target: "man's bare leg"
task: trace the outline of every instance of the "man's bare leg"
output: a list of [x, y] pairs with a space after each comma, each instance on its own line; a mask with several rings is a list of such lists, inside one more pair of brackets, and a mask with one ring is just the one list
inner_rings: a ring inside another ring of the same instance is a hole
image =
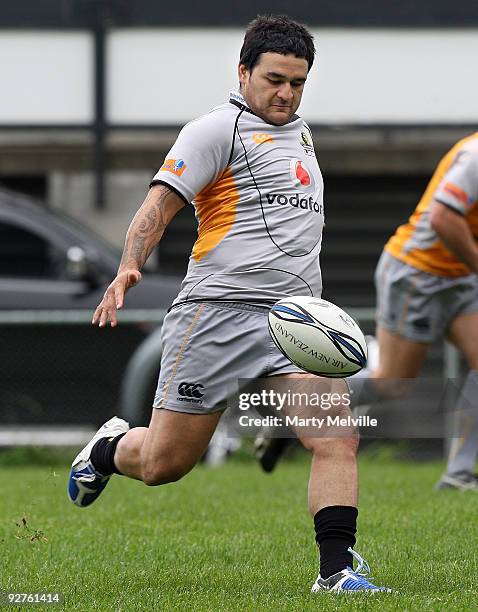
[[102, 492], [112, 473], [120, 473], [139, 480], [151, 486], [178, 480], [191, 470], [204, 453], [221, 416], [220, 412], [204, 415], [199, 415], [154, 409], [149, 428], [140, 427], [129, 430], [128, 424], [122, 419], [114, 417], [102, 426], [88, 444], [82, 449], [73, 462], [68, 483], [68, 492], [71, 502], [80, 507], [85, 507], [93, 503]]
[[312, 453], [312, 459], [308, 491], [308, 504], [310, 515], [315, 516], [319, 510], [327, 506], [347, 506], [358, 507], [358, 480], [356, 456], [358, 445], [358, 436], [347, 438], [304, 438], [300, 440], [304, 447]]
[[364, 369], [359, 377], [350, 377], [349, 386], [354, 393], [355, 403], [362, 405], [372, 404], [381, 400], [401, 398], [407, 395], [409, 388], [408, 379], [414, 379], [419, 374], [427, 355], [429, 347], [428, 343], [418, 342], [409, 340], [378, 325], [375, 332], [379, 347], [379, 364], [375, 370]]
[[438, 488], [452, 488], [462, 490], [478, 490], [478, 480], [475, 475], [475, 466], [478, 450], [478, 313], [470, 313], [458, 316], [452, 323], [449, 330], [449, 338], [465, 357], [470, 370], [464, 382], [457, 406], [455, 437], [451, 441], [446, 471], [438, 484]]
[[[294, 432], [304, 447], [312, 453], [312, 462], [309, 483], [309, 510], [313, 517], [322, 507], [333, 505], [346, 505], [357, 506], [357, 479], [356, 456], [358, 445], [358, 433], [353, 430], [347, 431], [337, 428], [331, 433], [332, 437], [327, 437], [327, 429], [318, 430], [311, 427], [306, 429], [297, 427]], [[308, 374], [294, 373], [272, 377], [277, 381], [278, 389], [285, 390], [291, 383], [294, 392], [315, 393], [327, 393], [348, 394], [348, 388], [344, 380], [336, 379], [326, 379]], [[352, 414], [347, 406], [339, 406], [327, 411], [314, 406], [306, 407], [301, 406], [297, 408], [287, 407], [287, 412], [290, 416], [297, 415], [303, 417], [335, 415], [346, 417]]]
[[426, 358], [429, 347], [428, 343], [420, 342], [409, 340], [378, 325], [376, 329], [376, 334], [379, 345], [379, 352], [380, 358], [378, 367], [373, 374], [374, 377], [382, 379], [386, 378], [390, 379], [395, 378], [415, 378], [419, 373]]
[[[357, 469], [356, 456], [358, 444], [358, 434], [353, 428], [325, 427], [318, 429], [313, 425], [309, 427], [295, 427], [294, 432], [304, 447], [312, 453], [312, 459], [308, 491], [308, 507], [314, 522], [317, 543], [320, 549], [320, 579], [327, 579], [353, 565], [353, 559], [349, 549], [354, 547], [357, 515]], [[277, 389], [283, 392], [290, 386], [293, 391], [306, 394], [317, 393], [322, 397], [321, 393], [348, 394], [348, 388], [343, 380], [332, 380], [298, 373], [274, 377]], [[352, 415], [344, 400], [341, 404], [327, 410], [313, 405], [305, 406], [287, 406], [287, 415], [302, 418], [335, 416], [346, 417]]]
[[163, 409], [153, 409], [152, 417], [148, 428], [140, 427], [132, 429], [119, 441], [114, 458], [114, 463], [121, 474], [143, 481], [146, 485], [158, 485], [177, 480], [190, 471], [203, 455], [214, 432], [221, 416], [222, 412], [216, 412], [212, 414], [201, 415], [177, 412]]

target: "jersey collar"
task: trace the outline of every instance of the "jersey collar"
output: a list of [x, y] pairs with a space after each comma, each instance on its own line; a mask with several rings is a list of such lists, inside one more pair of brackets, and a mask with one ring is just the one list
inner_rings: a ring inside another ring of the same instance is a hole
[[[254, 116], [258, 116], [248, 107], [243, 95], [233, 89], [229, 94], [229, 102], [233, 104], [239, 108], [244, 111], [253, 114]], [[298, 114], [294, 114], [290, 119], [288, 123], [291, 123], [299, 118]]]
[[250, 113], [255, 115], [255, 113], [248, 107], [246, 102], [243, 96], [239, 92], [232, 90], [229, 94], [229, 102], [233, 104], [242, 110]]

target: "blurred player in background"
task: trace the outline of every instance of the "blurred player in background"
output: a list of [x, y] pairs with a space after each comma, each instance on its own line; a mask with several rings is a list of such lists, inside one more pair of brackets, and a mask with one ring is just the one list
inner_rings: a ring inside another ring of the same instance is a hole
[[[232, 92], [227, 102], [185, 126], [152, 183], [150, 191], [128, 229], [121, 266], [94, 315], [93, 324], [115, 326], [126, 291], [141, 280], [140, 269], [163, 234], [165, 227], [180, 209], [192, 203], [200, 225], [186, 277], [163, 326], [163, 353], [159, 381], [150, 426], [131, 429], [125, 421], [115, 417], [106, 423], [73, 462], [69, 483], [69, 497], [77, 506], [87, 506], [97, 498], [114, 472], [154, 486], [178, 480], [191, 470], [204, 453], [225, 407], [232, 381], [269, 376], [303, 379], [309, 377], [288, 361], [274, 345], [268, 333], [267, 314], [271, 304], [290, 294], [321, 295], [321, 275], [318, 261], [323, 223], [323, 184], [308, 125], [296, 113], [315, 52], [312, 37], [305, 27], [284, 16], [263, 16], [253, 21], [247, 28], [238, 69], [240, 92]], [[347, 437], [298, 437], [313, 456], [309, 487], [309, 503], [320, 551], [320, 572], [312, 591], [380, 591], [364, 577], [368, 567], [354, 550], [357, 512], [356, 434], [353, 430]], [[316, 377], [317, 384], [329, 389], [332, 382]], [[341, 415], [349, 414], [346, 404], [338, 410]], [[353, 571], [353, 557], [360, 565]], [[212, 67], [204, 66], [209, 77]]]
[[[377, 337], [379, 348], [379, 365], [372, 375], [380, 379], [414, 378], [418, 375], [426, 357], [430, 344], [445, 337], [455, 345], [465, 358], [470, 369], [462, 390], [459, 408], [461, 417], [460, 435], [451, 446], [446, 471], [437, 486], [443, 488], [478, 490], [478, 479], [474, 472], [478, 448], [478, 183], [478, 132], [457, 143], [440, 162], [423, 196], [407, 224], [400, 226], [387, 243], [376, 270], [377, 308]], [[364, 399], [364, 404], [373, 399], [373, 390], [370, 395]]]

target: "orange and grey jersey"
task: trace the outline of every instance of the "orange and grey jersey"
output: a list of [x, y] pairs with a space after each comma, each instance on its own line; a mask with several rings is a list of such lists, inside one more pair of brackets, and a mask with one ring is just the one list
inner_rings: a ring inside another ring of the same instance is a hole
[[470, 274], [470, 269], [451, 252], [440, 239], [432, 227], [430, 221], [431, 204], [435, 200], [453, 209], [465, 217], [475, 240], [478, 240], [478, 132], [457, 143], [442, 159], [417, 207], [407, 224], [400, 226], [385, 246], [385, 250], [405, 263], [428, 273], [448, 277], [458, 277]]
[[323, 222], [323, 181], [314, 150], [310, 130], [303, 120], [295, 114], [285, 126], [270, 125], [252, 112], [238, 93], [233, 92], [228, 102], [186, 125], [182, 130], [163, 164], [153, 179], [152, 184], [165, 184], [194, 206], [198, 227], [198, 236], [191, 253], [188, 270], [175, 304], [191, 301], [236, 301], [269, 305], [288, 295], [320, 295], [322, 286], [319, 259]]

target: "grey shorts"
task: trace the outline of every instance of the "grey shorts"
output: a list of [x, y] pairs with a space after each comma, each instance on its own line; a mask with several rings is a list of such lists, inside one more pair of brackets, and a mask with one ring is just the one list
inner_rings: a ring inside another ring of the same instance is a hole
[[275, 347], [268, 330], [268, 312], [266, 308], [246, 304], [232, 303], [223, 304], [206, 302], [186, 304], [173, 309], [166, 315], [162, 330], [163, 353], [158, 384], [153, 407], [195, 414], [205, 414], [225, 410], [228, 396], [238, 392], [238, 379], [252, 379], [273, 375], [302, 371], [292, 363]]
[[452, 321], [459, 315], [478, 312], [478, 277], [474, 274], [452, 278], [429, 274], [402, 262], [388, 253], [384, 251], [376, 268], [375, 281], [377, 296], [377, 323], [387, 330], [413, 341], [431, 343], [445, 336]]

